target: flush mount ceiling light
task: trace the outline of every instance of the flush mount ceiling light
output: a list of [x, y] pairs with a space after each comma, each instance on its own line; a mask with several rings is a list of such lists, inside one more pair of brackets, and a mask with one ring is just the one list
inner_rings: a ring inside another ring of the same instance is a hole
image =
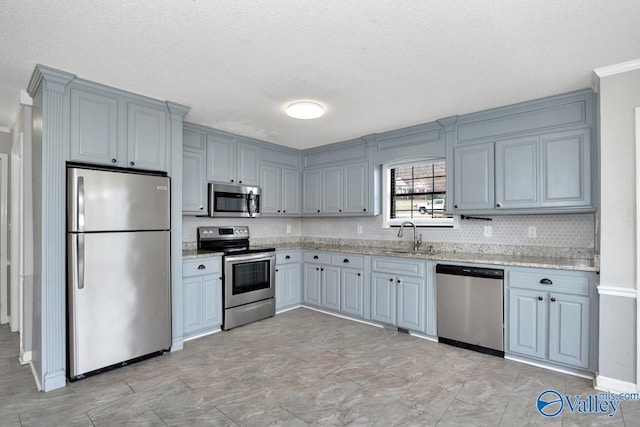
[[318, 118], [324, 115], [324, 108], [319, 104], [315, 102], [309, 101], [298, 101], [288, 105], [286, 109], [286, 114], [292, 118], [301, 119], [313, 119]]

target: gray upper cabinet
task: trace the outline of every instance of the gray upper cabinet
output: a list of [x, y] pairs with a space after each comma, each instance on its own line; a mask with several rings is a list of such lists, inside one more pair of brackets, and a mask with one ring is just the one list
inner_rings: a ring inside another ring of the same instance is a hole
[[107, 164], [116, 163], [118, 158], [118, 102], [117, 98], [84, 91], [76, 88], [71, 88], [71, 159], [84, 162]]
[[315, 169], [313, 170], [307, 170], [303, 171], [303, 208], [302, 210], [304, 214], [310, 214], [321, 213], [322, 203], [322, 193], [323, 189], [322, 182], [322, 169]]
[[207, 137], [207, 180], [213, 182], [233, 183], [258, 186], [260, 180], [258, 163], [259, 161], [259, 146], [239, 141], [232, 137], [220, 135], [213, 135], [209, 134]]
[[322, 213], [342, 213], [343, 191], [342, 169], [341, 165], [336, 167], [323, 168], [322, 195]]
[[71, 145], [71, 160], [99, 164], [151, 170], [164, 171], [168, 170], [167, 159], [169, 146], [168, 139], [168, 114], [166, 107], [146, 105], [142, 105], [126, 97], [107, 91], [102, 93], [98, 90], [86, 90], [72, 87], [71, 92], [70, 141]]
[[595, 124], [595, 94], [588, 90], [523, 103], [460, 117], [456, 125], [456, 135], [447, 153], [449, 163], [453, 159], [453, 213], [533, 213], [594, 211], [596, 207], [594, 166], [596, 159], [596, 147], [592, 140], [593, 134], [591, 127]]
[[454, 152], [454, 211], [492, 209], [494, 204], [494, 145], [492, 143], [469, 146], [455, 147]]
[[183, 215], [202, 215], [206, 214], [207, 192], [205, 165], [206, 160], [205, 147], [205, 134], [201, 132], [185, 129], [183, 133], [183, 170], [182, 193]]
[[367, 161], [357, 163], [307, 170], [303, 171], [303, 214], [328, 215], [356, 214], [361, 215], [368, 213], [369, 194], [368, 165]]
[[128, 166], [138, 168], [153, 170], [166, 170], [166, 156], [167, 146], [166, 142], [167, 124], [167, 116], [166, 112], [130, 103], [128, 103]]
[[357, 213], [362, 214], [367, 212], [369, 198], [368, 163], [364, 162], [354, 164], [344, 165], [344, 196], [343, 211], [346, 213]]
[[283, 215], [300, 215], [300, 172], [297, 170], [285, 169], [274, 166], [264, 165], [260, 167], [260, 184], [262, 191], [262, 215], [270, 215], [274, 216]]
[[591, 207], [591, 141], [589, 128], [580, 130], [557, 133], [545, 135], [540, 138], [540, 146], [542, 158], [541, 178], [542, 196], [541, 205], [547, 207], [582, 206]]

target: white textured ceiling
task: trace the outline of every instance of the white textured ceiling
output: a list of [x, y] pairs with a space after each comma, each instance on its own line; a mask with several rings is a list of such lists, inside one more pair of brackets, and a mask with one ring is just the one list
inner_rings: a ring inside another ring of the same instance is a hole
[[[24, 89], [37, 62], [74, 73], [80, 77], [157, 98], [171, 100], [191, 107], [186, 120], [296, 148], [305, 148], [420, 123], [592, 86], [592, 69], [640, 58], [640, 0], [506, 0], [502, 1], [352, 0], [141, 0], [137, 1], [71, 0], [0, 0], [0, 126], [11, 127], [18, 108], [19, 90]], [[296, 99], [317, 100], [328, 108], [324, 117], [310, 122], [285, 117], [284, 106]]]

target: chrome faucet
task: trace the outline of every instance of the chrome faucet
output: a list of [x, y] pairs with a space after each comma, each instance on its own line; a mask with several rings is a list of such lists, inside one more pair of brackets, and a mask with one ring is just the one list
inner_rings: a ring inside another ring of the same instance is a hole
[[400, 229], [397, 235], [398, 237], [402, 237], [403, 235], [403, 230], [405, 226], [405, 225], [409, 225], [413, 227], [413, 249], [414, 251], [418, 251], [423, 242], [422, 241], [422, 236], [420, 233], [418, 240], [416, 240], [416, 227], [414, 223], [409, 221], [404, 221], [401, 225]]

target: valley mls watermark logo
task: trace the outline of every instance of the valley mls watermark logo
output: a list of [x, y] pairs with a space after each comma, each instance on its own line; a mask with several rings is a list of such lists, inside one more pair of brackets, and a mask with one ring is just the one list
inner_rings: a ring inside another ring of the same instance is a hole
[[591, 394], [583, 396], [579, 395], [562, 395], [558, 392], [554, 390], [544, 390], [537, 398], [536, 405], [538, 412], [545, 417], [554, 417], [558, 415], [567, 407], [572, 413], [589, 414], [606, 414], [610, 417], [614, 417], [618, 410], [622, 401], [629, 400], [640, 400], [640, 393], [621, 393], [617, 394], [609, 391], [596, 394]]

